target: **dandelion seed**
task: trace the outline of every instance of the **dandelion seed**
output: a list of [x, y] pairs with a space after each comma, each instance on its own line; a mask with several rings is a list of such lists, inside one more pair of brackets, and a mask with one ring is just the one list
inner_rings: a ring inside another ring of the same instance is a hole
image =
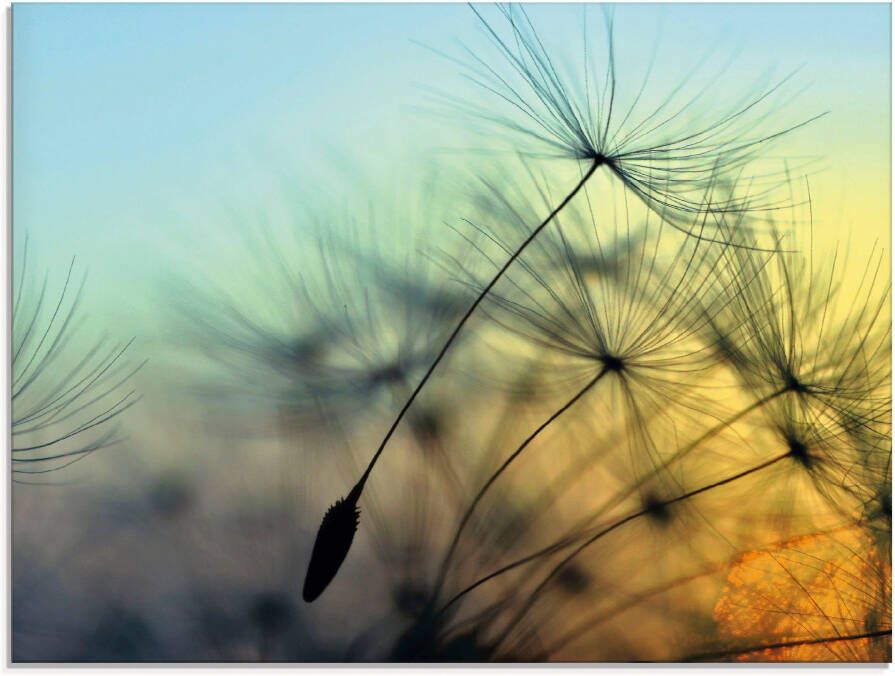
[[[666, 222], [700, 238], [705, 230], [708, 219], [692, 217], [706, 212], [704, 198], [710, 195], [719, 171], [738, 166], [734, 159], [738, 154], [740, 164], [760, 146], [791, 129], [743, 142], [719, 137], [733, 121], [738, 119], [774, 90], [695, 133], [645, 148], [636, 141], [623, 140], [610, 133], [614, 95], [610, 94], [608, 112], [595, 137], [587, 137], [581, 116], [564, 105], [562, 86], [557, 80], [549, 59], [541, 50], [540, 43], [536, 38], [527, 38], [512, 20], [511, 26], [525, 53], [520, 59], [488, 28], [508, 58], [522, 74], [558, 124], [559, 137], [569, 130], [580, 146], [571, 156], [589, 162], [581, 178], [517, 246], [507, 250], [507, 256], [487, 283], [479, 287], [474, 299], [459, 319], [389, 427], [357, 484], [362, 492], [366, 481], [398, 426], [468, 320], [524, 252], [579, 194], [600, 167], [607, 166], [618, 179]], [[682, 174], [666, 173], [657, 184], [651, 175], [654, 171], [647, 161], [657, 152], [667, 160], [678, 164], [697, 157], [689, 169], [702, 175], [689, 182]], [[609, 374], [628, 370], [622, 355], [605, 347], [598, 356]], [[744, 207], [734, 202], [711, 204], [714, 212], [744, 211]], [[684, 196], [688, 188], [699, 188], [702, 192], [700, 202], [690, 201]], [[685, 216], [689, 229], [679, 226], [675, 214]], [[532, 58], [536, 64], [533, 71], [524, 62]], [[667, 188], [657, 196], [657, 185]], [[635, 127], [634, 139], [639, 139], [639, 129]], [[663, 313], [672, 311], [665, 302]], [[611, 66], [612, 92], [615, 76]], [[638, 350], [655, 346], [637, 345]], [[510, 10], [504, 10], [506, 17], [511, 18]], [[543, 118], [534, 118], [543, 125]]]
[[298, 251], [316, 254], [304, 269], [285, 258], [290, 250], [286, 244], [261, 249], [254, 263], [267, 273], [259, 274], [272, 289], [264, 290], [265, 302], [254, 301], [246, 288], [229, 299], [222, 289], [211, 294], [194, 288], [184, 309], [197, 341], [211, 354], [226, 380], [215, 382], [208, 393], [236, 397], [234, 409], [245, 409], [246, 394], [263, 405], [275, 405], [281, 420], [302, 430], [357, 428], [404, 395], [433, 357], [434, 350], [462, 309], [465, 298], [452, 292], [425, 262], [417, 259], [413, 250], [387, 250], [376, 238], [375, 223], [359, 230], [346, 225], [352, 241], [343, 241], [348, 236], [315, 230]]
[[[731, 298], [720, 313], [711, 308], [704, 313], [715, 316], [715, 323], [703, 324], [715, 334], [709, 340], [733, 341], [737, 346], [736, 358], [730, 362], [746, 387], [763, 397], [772, 392], [790, 396], [805, 409], [807, 417], [838, 428], [844, 421], [849, 427], [871, 431], [888, 396], [884, 392], [890, 379], [890, 366], [885, 356], [892, 345], [885, 313], [891, 286], [882, 269], [883, 253], [874, 251], [855, 288], [845, 291], [841, 274], [844, 267], [836, 252], [817, 261], [809, 225], [807, 247], [798, 246], [799, 238], [787, 245], [778, 235], [778, 252], [770, 254], [731, 245], [724, 254], [730, 263], [718, 269], [722, 277], [734, 270], [746, 271], [725, 287]], [[728, 328], [716, 331], [722, 323]]]
[[305, 602], [312, 602], [320, 596], [335, 576], [346, 557], [353, 541], [358, 526], [360, 513], [356, 504], [363, 486], [359, 484], [344, 498], [339, 500], [330, 507], [324, 516], [314, 544], [304, 583], [302, 595]]
[[642, 505], [642, 509], [648, 517], [652, 519], [657, 523], [663, 526], [667, 525], [670, 521], [672, 516], [669, 507], [668, 500], [662, 500], [657, 494], [649, 493], [643, 497]]
[[[713, 76], [688, 99], [685, 91], [696, 71], [684, 75], [653, 108], [645, 108], [652, 62], [640, 85], [631, 87], [618, 74], [612, 10], [604, 10], [606, 29], [606, 73], [594, 73], [585, 28], [580, 78], [564, 75], [555, 54], [549, 52], [524, 8], [513, 5], [496, 5], [506, 31], [486, 19], [482, 10], [472, 8], [504, 64], [502, 69], [470, 49], [466, 68], [473, 79], [496, 104], [484, 110], [464, 102], [455, 103], [462, 111], [484, 119], [516, 135], [518, 149], [533, 141], [543, 154], [587, 162], [592, 168], [604, 167], [653, 211], [684, 232], [697, 235], [691, 228], [694, 215], [708, 208], [717, 213], [741, 213], [779, 208], [780, 204], [754, 187], [749, 198], [712, 197], [708, 206], [701, 202], [713, 184], [737, 177], [749, 163], [776, 141], [822, 116], [807, 117], [787, 125], [780, 122], [781, 104], [787, 97], [792, 74], [768, 86], [754, 86], [748, 96], [736, 98], [725, 108], [719, 93], [723, 70]], [[776, 178], [768, 175], [761, 178], [770, 185]]]
[[[794, 465], [799, 471], [794, 476], [777, 476], [774, 487], [768, 486], [763, 492], [767, 504], [773, 504], [775, 494], [779, 496], [781, 501], [805, 505], [802, 509], [816, 521], [821, 519], [823, 511], [815, 499], [819, 497], [840, 518], [850, 519], [861, 512], [862, 506], [872, 500], [882, 487], [889, 484], [889, 450], [881, 447], [870, 453], [869, 449], [859, 449], [847, 435], [810, 416], [795, 398], [780, 398], [763, 409], [772, 433], [773, 444], [787, 448]], [[786, 511], [778, 506], [777, 515], [780, 519]]]
[[[121, 393], [126, 384], [143, 365], [131, 366], [124, 359], [133, 341], [111, 346], [103, 337], [79, 353], [70, 346], [78, 329], [80, 303], [86, 280], [86, 273], [75, 287], [75, 259], [71, 263], [57, 299], [48, 301], [46, 277], [36, 295], [28, 275], [28, 240], [26, 236], [14, 297], [11, 388], [12, 419], [11, 423], [13, 472], [18, 477], [40, 475], [72, 465], [96, 451], [110, 446], [117, 442], [114, 420], [137, 402], [139, 398], [134, 390]], [[15, 478], [19, 482], [26, 482], [25, 478]]]

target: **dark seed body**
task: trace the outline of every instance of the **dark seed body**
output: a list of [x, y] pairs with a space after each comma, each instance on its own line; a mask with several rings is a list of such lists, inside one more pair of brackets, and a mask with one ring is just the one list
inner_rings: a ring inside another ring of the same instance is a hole
[[359, 511], [357, 505], [358, 491], [354, 491], [345, 498], [339, 500], [329, 508], [322, 521], [313, 549], [304, 584], [302, 595], [305, 602], [312, 602], [320, 596], [335, 576], [349, 551], [359, 523]]

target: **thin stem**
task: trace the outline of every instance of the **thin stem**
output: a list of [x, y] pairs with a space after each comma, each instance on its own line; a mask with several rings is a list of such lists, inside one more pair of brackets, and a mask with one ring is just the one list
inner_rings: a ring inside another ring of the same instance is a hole
[[[617, 432], [607, 440], [603, 441], [597, 452], [589, 453], [567, 467], [554, 482], [544, 487], [536, 498], [525, 507], [525, 511], [530, 517], [526, 528], [531, 529], [536, 522], [547, 514], [555, 503], [568, 488], [586, 477], [587, 473], [606, 453], [619, 444], [626, 431], [622, 430]], [[497, 538], [503, 542], [506, 537], [513, 536], [511, 543], [515, 543], [522, 534], [521, 530], [512, 535], [508, 529], [504, 529]]]
[[[442, 613], [466, 595], [483, 584], [520, 566], [542, 557], [559, 551], [573, 544], [580, 536], [572, 534], [551, 545], [510, 563], [475, 581], [457, 593], [443, 605], [440, 611]], [[718, 434], [724, 429], [750, 413], [766, 405], [778, 397], [783, 395], [789, 389], [781, 389], [751, 404], [707, 431], [695, 440], [679, 450], [656, 469], [656, 473], [665, 468], [672, 462], [691, 452], [699, 446]], [[613, 501], [600, 508], [596, 514], [587, 517], [584, 523], [590, 522], [632, 493], [649, 478], [645, 477], [638, 481], [626, 492], [617, 496]], [[647, 476], [654, 476], [654, 472]]]
[[[504, 641], [513, 627], [517, 625], [532, 607], [536, 601], [539, 594], [561, 570], [566, 565], [592, 544], [598, 540], [630, 522], [653, 511], [656, 507], [648, 507], [625, 517], [596, 533], [586, 540], [559, 562], [537, 586], [533, 591], [528, 600], [509, 624], [494, 645], [498, 645]], [[791, 451], [786, 452], [733, 475], [685, 493], [661, 503], [662, 508], [672, 505], [733, 482], [774, 465], [791, 456]]]
[[478, 295], [457, 324], [420, 381], [413, 390], [385, 435], [361, 477], [348, 494], [328, 511], [322, 522], [315, 541], [305, 580], [304, 599], [309, 602], [314, 600], [329, 584], [337, 572], [350, 548], [357, 525], [358, 510], [357, 505], [369, 475], [401, 421], [469, 318], [499, 280], [526, 248], [538, 235], [580, 191], [599, 166], [606, 161], [601, 157], [594, 159], [591, 165], [571, 191], [525, 239]]
[[604, 367], [589, 382], [534, 430], [488, 479], [475, 496], [462, 517], [446, 554], [443, 560], [433, 592], [433, 599], [437, 598], [445, 579], [448, 566], [458, 544], [461, 536], [474, 511], [489, 489], [509, 466], [528, 446], [544, 430], [569, 409], [590, 390], [610, 371]]
[[715, 573], [731, 562], [726, 562], [719, 564], [714, 564], [696, 573], [685, 576], [671, 582], [664, 582], [618, 603], [606, 611], [588, 616], [582, 621], [575, 624], [572, 629], [541, 650], [533, 661], [539, 662], [546, 661], [557, 652], [576, 639], [627, 610], [637, 606], [645, 600]]
[[585, 523], [590, 522], [613, 507], [632, 494], [648, 480], [668, 467], [674, 462], [683, 458], [694, 450], [746, 416], [762, 408], [779, 397], [790, 391], [789, 386], [775, 391], [757, 400], [711, 428], [669, 457], [651, 473], [634, 482], [627, 491], [616, 496], [614, 500], [600, 508], [597, 513], [586, 519]]
[[696, 654], [682, 658], [680, 662], [705, 661], [716, 661], [720, 659], [760, 651], [802, 646], [854, 641], [891, 636], [892, 630], [886, 629], [849, 635], [840, 635], [817, 638], [786, 641], [768, 644], [748, 646], [748, 647], [717, 652]]
[[428, 369], [412, 392], [388, 430], [363, 474], [351, 493], [359, 496], [373, 468], [404, 416], [423, 388], [465, 324], [490, 291], [514, 262], [547, 225], [549, 225], [581, 189], [601, 164], [601, 160], [594, 160], [588, 170], [567, 196], [560, 203], [529, 235], [520, 245], [479, 294], [459, 321]]
[[[736, 552], [732, 557], [712, 564], [694, 573], [689, 574], [671, 582], [664, 582], [642, 592], [635, 594], [606, 610], [600, 610], [575, 623], [571, 629], [543, 648], [532, 661], [541, 662], [549, 659], [565, 646], [591, 631], [599, 625], [653, 597], [689, 583], [729, 568], [743, 556], [743, 552]], [[829, 529], [807, 533], [809, 536], [827, 535], [864, 525], [863, 521], [856, 524], [850, 524]], [[777, 547], [787, 544], [806, 535], [805, 534], [795, 537], [791, 537], [771, 545]]]

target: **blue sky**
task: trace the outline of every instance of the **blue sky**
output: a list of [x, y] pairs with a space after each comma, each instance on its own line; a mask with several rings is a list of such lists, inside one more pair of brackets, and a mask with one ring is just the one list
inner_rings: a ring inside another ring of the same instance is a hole
[[[424, 44], [461, 56], [461, 44], [483, 45], [482, 31], [466, 5], [109, 5], [16, 4], [13, 11], [14, 223], [17, 235], [28, 231], [42, 260], [55, 267], [76, 252], [100, 290], [93, 297], [109, 308], [140, 307], [124, 313], [131, 319], [150, 312], [160, 283], [183, 253], [213, 258], [215, 249], [206, 235], [231, 208], [264, 210], [266, 200], [289, 184], [313, 195], [328, 189], [323, 177], [335, 161], [370, 166], [375, 174], [396, 167], [412, 175], [415, 163], [454, 140], [457, 124], [438, 124], [418, 108], [425, 102], [421, 85], [469, 93], [455, 65], [420, 46]], [[644, 47], [660, 34], [664, 69], [687, 68], [710, 43], [735, 56], [729, 75], [730, 82], [747, 81], [771, 63], [782, 73], [802, 65], [801, 79], [810, 87], [798, 102], [807, 111], [833, 111], [807, 138], [804, 149], [825, 154], [831, 210], [844, 200], [879, 200], [887, 205], [889, 90], [889, 5], [745, 5], [634, 5], [617, 8], [616, 25], [619, 52], [630, 62], [648, 58]], [[531, 13], [543, 35], [560, 46], [578, 39], [580, 6], [532, 6]]]

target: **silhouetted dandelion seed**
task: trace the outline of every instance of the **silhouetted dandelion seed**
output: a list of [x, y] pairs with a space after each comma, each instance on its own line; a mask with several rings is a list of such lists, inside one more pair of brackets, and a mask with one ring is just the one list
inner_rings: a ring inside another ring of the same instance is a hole
[[[593, 70], [586, 25], [583, 34], [581, 74], [578, 81], [563, 73], [554, 54], [549, 53], [523, 6], [508, 4], [495, 6], [505, 24], [506, 36], [476, 8], [472, 8], [503, 62], [503, 70], [473, 50], [467, 50], [467, 63], [462, 63], [476, 82], [506, 115], [462, 102], [454, 102], [461, 111], [484, 119], [514, 134], [520, 143], [532, 142], [549, 155], [588, 163], [590, 168], [583, 180], [587, 181], [597, 167], [605, 168], [669, 224], [695, 236], [712, 237], [711, 233], [690, 231], [694, 215], [707, 209], [717, 213], [742, 213], [780, 208], [782, 202], [762, 197], [755, 185], [747, 197], [710, 198], [707, 205], [702, 200], [723, 177], [735, 177], [773, 142], [823, 116], [807, 117], [791, 124], [768, 128], [767, 120], [779, 117], [793, 73], [768, 86], [757, 87], [725, 108], [717, 93], [723, 70], [713, 76], [688, 99], [685, 88], [695, 71], [683, 76], [656, 107], [644, 109], [643, 93], [650, 85], [651, 62], [641, 84], [630, 91], [627, 106], [620, 99], [622, 93], [616, 67], [613, 12], [604, 7], [606, 66], [603, 76]], [[769, 175], [761, 177], [772, 188], [780, 183], [779, 178]]]
[[13, 326], [11, 392], [12, 414], [11, 426], [13, 471], [15, 475], [37, 475], [64, 468], [118, 441], [112, 421], [138, 401], [136, 390], [122, 392], [125, 385], [144, 364], [130, 365], [125, 360], [125, 354], [133, 342], [111, 345], [104, 336], [78, 351], [71, 347], [72, 339], [78, 331], [80, 301], [86, 282], [86, 272], [77, 285], [74, 279], [75, 258], [70, 263], [59, 296], [49, 300], [46, 275], [36, 296], [29, 276], [27, 236], [16, 281], [12, 315]]
[[[489, 299], [489, 316], [506, 328], [535, 343], [539, 348], [554, 350], [569, 359], [568, 369], [581, 371], [585, 384], [527, 437], [525, 441], [492, 474], [472, 500], [448, 548], [435, 591], [439, 591], [460, 536], [480, 501], [498, 478], [538, 436], [606, 377], [613, 376], [635, 418], [642, 415], [650, 396], [674, 397], [669, 375], [705, 368], [703, 350], [689, 342], [701, 319], [692, 313], [692, 300], [713, 278], [723, 250], [694, 237], [676, 250], [669, 261], [658, 262], [664, 240], [662, 219], [654, 229], [648, 222], [643, 231], [631, 236], [631, 226], [618, 228], [614, 237], [621, 243], [635, 238], [639, 245], [636, 255], [614, 260], [621, 270], [617, 276], [628, 283], [618, 286], [613, 280], [585, 279], [577, 265], [581, 257], [574, 243], [584, 241], [588, 260], [601, 260], [608, 251], [631, 250], [619, 242], [613, 246], [611, 229], [601, 228], [593, 211], [575, 210], [566, 214], [562, 228], [536, 242], [505, 277], [506, 292], [497, 290]], [[497, 232], [488, 232], [488, 239], [505, 248]], [[647, 447], [654, 444], [646, 438]]]
[[[725, 254], [731, 263], [718, 270], [723, 275], [732, 270], [747, 271], [741, 278], [725, 288], [734, 291], [721, 313], [705, 311], [716, 316], [716, 324], [707, 324], [719, 341], [732, 341], [738, 346], [735, 359], [730, 362], [746, 386], [762, 397], [772, 393], [790, 394], [808, 412], [808, 416], [838, 427], [844, 419], [850, 427], [872, 429], [874, 413], [862, 414], [889, 398], [882, 392], [890, 378], [890, 366], [880, 356], [890, 349], [891, 341], [884, 313], [891, 286], [882, 269], [883, 253], [875, 249], [854, 289], [846, 294], [842, 289], [842, 264], [835, 251], [820, 264], [816, 259], [813, 242], [809, 238], [807, 251], [780, 250], [771, 256], [736, 246], [729, 247]], [[727, 323], [729, 327], [718, 332], [718, 322]]]
[[346, 498], [339, 500], [328, 509], [321, 524], [310, 559], [302, 593], [303, 598], [307, 603], [316, 600], [332, 580], [347, 555], [353, 541], [359, 522], [359, 511], [357, 504], [363, 486], [361, 485], [350, 492]]
[[[508, 255], [488, 282], [477, 289], [476, 296], [409, 395], [350, 494], [360, 496], [372, 470], [401, 421], [475, 310], [525, 251], [574, 199], [600, 167], [605, 166], [664, 221], [702, 240], [708, 220], [698, 215], [710, 210], [715, 213], [742, 212], [745, 204], [754, 204], [754, 194], [747, 203], [728, 202], [714, 203], [711, 198], [713, 187], [720, 171], [737, 170], [761, 145], [806, 123], [801, 123], [774, 133], [744, 141], [738, 135], [724, 138], [727, 127], [774, 92], [775, 86], [746, 105], [695, 131], [676, 139], [669, 137], [653, 145], [642, 146], [639, 139], [648, 132], [639, 131], [649, 121], [643, 121], [623, 139], [617, 129], [611, 133], [615, 80], [610, 31], [610, 91], [605, 117], [594, 125], [594, 107], [584, 106], [586, 118], [580, 115], [576, 106], [567, 102], [565, 90], [534, 31], [527, 33], [514, 19], [511, 7], [502, 9], [522, 53], [518, 54], [497, 36], [487, 22], [483, 22], [503, 53], [547, 111], [545, 116], [538, 115], [513, 89], [501, 96], [524, 110], [541, 126], [557, 139], [551, 143], [568, 149], [572, 158], [590, 163], [581, 178], [519, 244], [507, 251]], [[655, 177], [656, 168], [648, 164], [655, 153], [678, 164], [694, 160], [687, 171], [696, 173], [695, 180], [678, 173]], [[605, 374], [627, 372], [625, 357], [603, 346], [597, 356], [605, 368], [588, 386], [594, 386]], [[684, 195], [695, 188], [701, 192], [699, 202], [689, 200]], [[338, 569], [345, 556], [340, 553], [329, 558]], [[659, 316], [672, 314], [666, 300]], [[688, 220], [687, 228], [680, 226], [678, 215]], [[669, 122], [665, 119], [656, 125], [660, 128]], [[656, 191], [662, 185], [666, 186], [666, 192]], [[506, 83], [498, 77], [498, 88]], [[495, 72], [485, 65], [486, 74]], [[318, 562], [327, 558], [319, 553]], [[649, 117], [660, 115], [661, 109]], [[538, 131], [536, 137], [545, 139]]]
[[[236, 394], [236, 406], [245, 406], [245, 395], [274, 404], [283, 420], [303, 429], [356, 427], [406, 393], [434, 356], [433, 344], [442, 339], [465, 305], [465, 296], [452, 294], [424, 263], [402, 251], [377, 250], [372, 244], [359, 251], [356, 243], [346, 243], [333, 233], [321, 232], [300, 241], [318, 254], [310, 271], [295, 270], [274, 245], [261, 251], [253, 264], [277, 271], [265, 280], [276, 290], [267, 292], [278, 311], [274, 316], [237, 296], [230, 299], [221, 289], [213, 293], [193, 288], [183, 310], [197, 339], [232, 380], [223, 388], [216, 382], [209, 388], [211, 395]], [[375, 232], [358, 231], [355, 238], [374, 237]], [[422, 410], [417, 420], [425, 427]]]

